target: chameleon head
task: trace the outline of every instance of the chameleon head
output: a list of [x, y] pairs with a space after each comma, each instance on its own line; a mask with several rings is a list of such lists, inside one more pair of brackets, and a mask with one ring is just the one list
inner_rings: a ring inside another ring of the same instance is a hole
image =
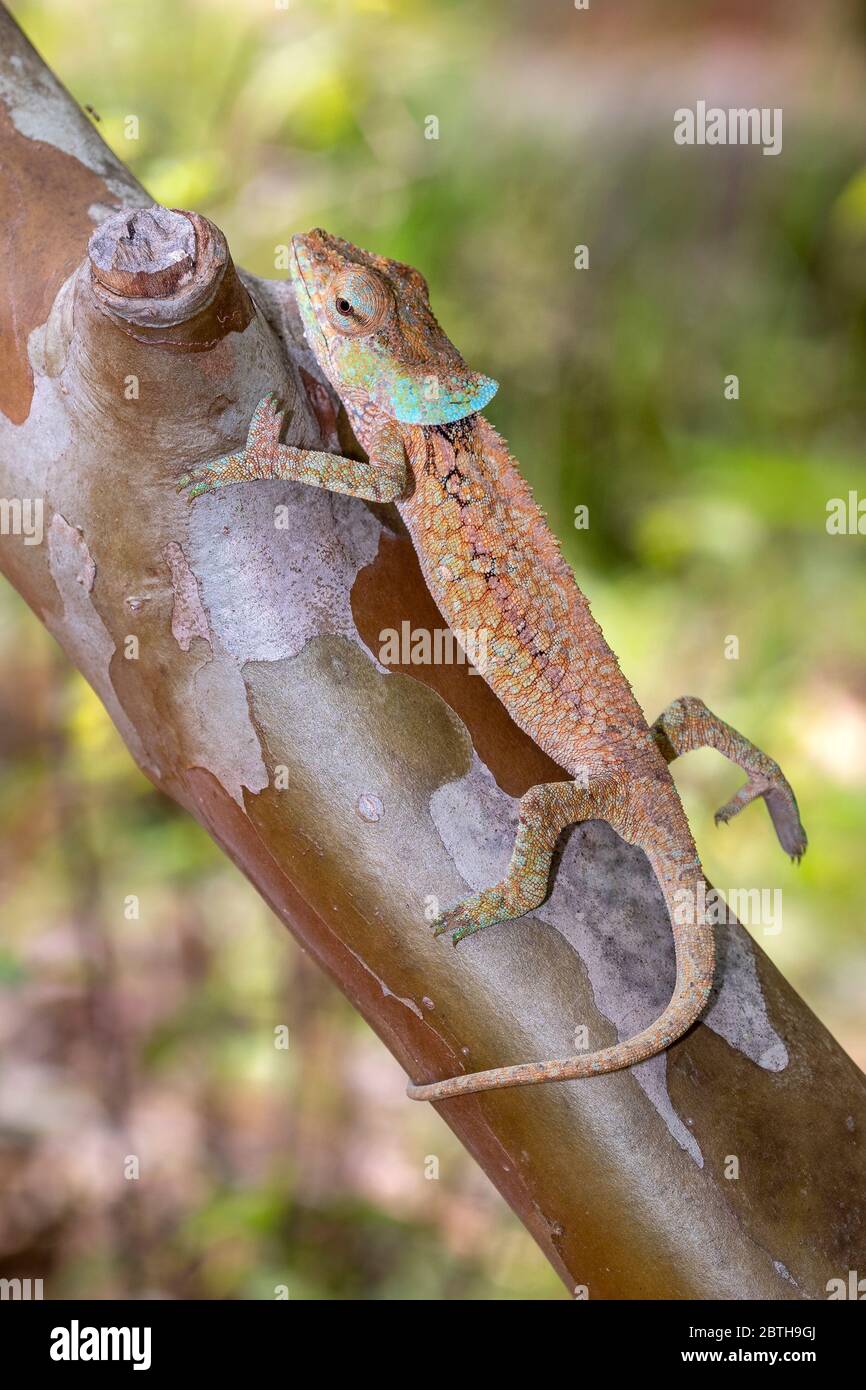
[[321, 229], [292, 237], [292, 278], [307, 337], [321, 367], [339, 395], [363, 405], [369, 399], [388, 417], [407, 424], [442, 424], [456, 421], [484, 408], [499, 387], [493, 379], [471, 371], [441, 329], [430, 308], [427, 284], [419, 272], [404, 264], [368, 253]]

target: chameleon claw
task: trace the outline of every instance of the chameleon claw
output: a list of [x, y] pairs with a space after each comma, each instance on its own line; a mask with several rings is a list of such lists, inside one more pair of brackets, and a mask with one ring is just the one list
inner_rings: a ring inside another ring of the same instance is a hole
[[183, 474], [177, 483], [177, 492], [185, 492], [190, 501], [204, 494], [215, 490], [237, 476], [237, 466], [244, 457], [242, 453], [222, 456]]
[[461, 941], [471, 934], [477, 929], [476, 924], [469, 923], [452, 932], [451, 939], [453, 947], [457, 947]]
[[[474, 930], [474, 925], [470, 922], [466, 922], [460, 909], [456, 908], [439, 914], [432, 923], [434, 938], [451, 932], [452, 944], [456, 947], [463, 938]], [[455, 921], [463, 920], [463, 924], [455, 929]]]
[[440, 913], [431, 924], [433, 937], [436, 938], [445, 933], [449, 930], [449, 913]]
[[438, 915], [432, 923], [434, 937], [451, 931], [452, 944], [456, 946], [467, 937], [488, 926], [519, 917], [543, 901], [544, 892], [520, 898], [504, 884], [472, 896]]
[[211, 483], [201, 477], [201, 470], [193, 470], [182, 475], [177, 481], [176, 490], [178, 494], [186, 494], [187, 500], [191, 501], [203, 492], [210, 489]]

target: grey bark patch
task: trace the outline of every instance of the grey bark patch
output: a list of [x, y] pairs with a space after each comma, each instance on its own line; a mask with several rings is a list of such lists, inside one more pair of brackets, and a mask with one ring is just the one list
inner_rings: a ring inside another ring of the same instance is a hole
[[[78, 585], [88, 596], [92, 590], [96, 574], [96, 567], [80, 529], [69, 524], [58, 512], [53, 518], [49, 530], [49, 568], [61, 592], [67, 621], [71, 619], [77, 607], [73, 597], [76, 591], [67, 585]], [[109, 658], [113, 654], [114, 644], [106, 629], [105, 634]], [[64, 587], [60, 587], [61, 579]]]
[[783, 1278], [796, 1287], [799, 1287], [796, 1281], [782, 1262], [777, 1260], [773, 1262], [775, 1269]]
[[59, 626], [46, 614], [46, 625], [71, 653], [76, 666], [92, 675], [100, 696], [130, 749], [142, 765], [150, 766], [138, 733], [120, 704], [110, 678], [110, 664], [116, 649], [114, 640], [92, 602], [91, 593], [96, 577], [96, 568], [83, 534], [59, 513], [55, 513], [48, 529], [48, 558], [49, 569], [63, 604], [63, 615]]
[[[244, 787], [254, 794], [263, 791], [269, 784], [268, 772], [250, 711], [247, 690], [240, 667], [232, 656], [216, 647], [213, 659], [204, 663], [193, 677], [193, 705], [197, 723], [187, 731], [193, 746], [186, 751], [193, 762], [209, 770], [244, 811]], [[215, 721], [219, 724], [223, 736], [215, 741], [213, 734]]]
[[[211, 630], [237, 662], [273, 661], [297, 655], [311, 637], [327, 634], [345, 636], [362, 645], [351, 610], [350, 593], [359, 570], [376, 559], [382, 527], [379, 520], [360, 502], [297, 483], [274, 481], [228, 487], [198, 499], [192, 512], [188, 550], [190, 566], [198, 577]], [[283, 526], [276, 527], [277, 507]]]
[[[675, 978], [673, 942], [660, 892], [648, 875], [630, 875], [625, 882], [621, 869], [622, 844], [612, 830], [602, 823], [592, 822], [575, 828], [569, 836], [549, 899], [532, 915], [554, 927], [569, 943], [585, 965], [596, 1008], [614, 1024], [621, 1042], [653, 1023], [670, 1000]], [[438, 788], [431, 798], [431, 814], [445, 846], [463, 878], [474, 892], [498, 882], [507, 870], [516, 831], [519, 803], [501, 790], [488, 770], [476, 757], [467, 776]], [[788, 1062], [785, 1045], [770, 1025], [750, 943], [743, 930], [731, 924], [724, 929], [715, 999], [703, 1021], [766, 1070], [778, 1070]], [[665, 1053], [633, 1067], [632, 1073], [678, 1143], [700, 1167], [704, 1162], [697, 1140], [674, 1109], [667, 1090]], [[602, 923], [588, 924], [582, 903], [602, 904]]]
[[74, 331], [74, 304], [76, 281], [80, 271], [76, 270], [59, 288], [46, 322], [32, 330], [28, 339], [28, 357], [35, 376], [58, 377], [63, 370]]
[[758, 974], [754, 950], [748, 934], [737, 922], [726, 922], [716, 928], [718, 985], [703, 1021], [732, 1046], [737, 1048], [767, 1071], [782, 1071], [788, 1066], [789, 1056], [786, 1045], [770, 1024]]
[[169, 542], [163, 552], [170, 570], [174, 597], [171, 628], [173, 635], [182, 651], [189, 651], [192, 640], [196, 636], [210, 642], [210, 634], [195, 576], [187, 561], [181, 546], [176, 542]]
[[[195, 679], [196, 709], [201, 712], [201, 760], [242, 806], [243, 790], [261, 792], [270, 784], [256, 729], [251, 719], [241, 667], [256, 661], [271, 662], [296, 656], [310, 639], [325, 634], [347, 637], [362, 646], [352, 615], [350, 597], [357, 573], [377, 555], [382, 525], [362, 503], [299, 484], [261, 480], [248, 486], [241, 484], [199, 498], [192, 512], [186, 552], [180, 552], [201, 603], [201, 620], [214, 646], [214, 661], [201, 667]], [[218, 710], [232, 732], [222, 743], [224, 754], [215, 766], [214, 750], [204, 737], [208, 717]]]

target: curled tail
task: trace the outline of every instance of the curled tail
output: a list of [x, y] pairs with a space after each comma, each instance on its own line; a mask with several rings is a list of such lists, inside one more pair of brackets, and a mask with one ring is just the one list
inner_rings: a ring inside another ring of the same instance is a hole
[[701, 889], [704, 879], [687, 826], [684, 831], [691, 854], [683, 848], [682, 834], [670, 837], [664, 849], [658, 847], [658, 836], [644, 826], [641, 837], [626, 836], [645, 850], [659, 882], [670, 915], [676, 955], [676, 984], [669, 1005], [652, 1025], [630, 1039], [598, 1051], [550, 1061], [524, 1063], [456, 1077], [424, 1085], [410, 1085], [406, 1092], [411, 1099], [434, 1102], [487, 1090], [584, 1078], [623, 1069], [661, 1052], [690, 1028], [705, 1009], [713, 981], [715, 958], [713, 931], [698, 906], [703, 900]]

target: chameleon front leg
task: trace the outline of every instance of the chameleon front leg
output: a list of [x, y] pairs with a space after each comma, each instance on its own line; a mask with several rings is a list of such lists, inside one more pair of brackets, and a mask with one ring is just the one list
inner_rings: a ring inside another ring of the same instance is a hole
[[553, 853], [560, 835], [567, 826], [583, 820], [603, 818], [616, 826], [619, 794], [616, 781], [607, 780], [589, 784], [589, 789], [572, 781], [538, 784], [521, 798], [519, 823], [512, 856], [506, 876], [499, 884], [480, 892], [438, 915], [432, 925], [436, 936], [451, 931], [453, 944], [485, 927], [522, 916], [538, 907], [547, 898]]
[[408, 489], [408, 467], [402, 437], [396, 427], [386, 426], [380, 430], [369, 463], [319, 451], [307, 450], [280, 443], [282, 413], [276, 394], [271, 392], [258, 405], [253, 413], [245, 449], [196, 467], [179, 479], [177, 491], [185, 491], [190, 499], [224, 486], [251, 480], [287, 479], [375, 502], [393, 501]]
[[715, 815], [716, 823], [725, 823], [759, 796], [764, 798], [781, 845], [793, 859], [799, 860], [807, 847], [807, 835], [800, 821], [796, 798], [778, 764], [737, 731], [711, 712], [700, 698], [686, 696], [675, 700], [658, 718], [652, 726], [652, 732], [659, 749], [668, 762], [688, 751], [702, 747], [713, 747], [745, 771], [748, 779], [732, 798]]

